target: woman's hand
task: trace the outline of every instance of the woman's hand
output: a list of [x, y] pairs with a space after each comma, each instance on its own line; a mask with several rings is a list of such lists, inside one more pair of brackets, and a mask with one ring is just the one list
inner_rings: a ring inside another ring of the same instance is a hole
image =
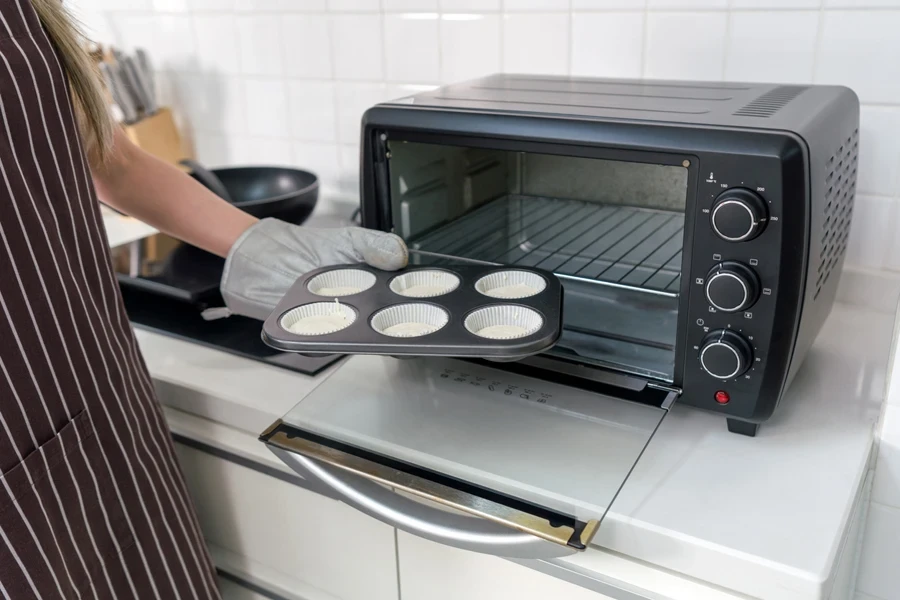
[[262, 320], [266, 319], [285, 293], [301, 275], [316, 268], [337, 264], [364, 262], [374, 267], [385, 270], [396, 270], [405, 267], [408, 261], [407, 247], [401, 238], [395, 235], [356, 227], [329, 229], [319, 229], [297, 226], [275, 219], [263, 219], [248, 229], [235, 243], [229, 252], [221, 284], [221, 291], [230, 312]]

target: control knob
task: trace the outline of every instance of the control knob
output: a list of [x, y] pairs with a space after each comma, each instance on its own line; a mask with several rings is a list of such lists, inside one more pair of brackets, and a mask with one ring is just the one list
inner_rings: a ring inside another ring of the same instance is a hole
[[723, 192], [716, 198], [711, 211], [711, 226], [719, 237], [729, 242], [740, 242], [753, 239], [761, 233], [765, 225], [767, 214], [765, 201], [757, 194], [749, 189], [741, 188], [732, 188]]
[[710, 332], [704, 339], [702, 343], [699, 356], [702, 368], [710, 375], [719, 379], [726, 380], [738, 377], [747, 371], [753, 359], [752, 349], [748, 341], [740, 334], [731, 330], [721, 329]]
[[708, 274], [706, 280], [706, 296], [709, 303], [719, 311], [728, 312], [736, 312], [741, 311], [753, 305], [758, 298], [760, 286], [758, 277], [752, 269], [742, 263], [734, 261], [728, 261], [717, 264]]

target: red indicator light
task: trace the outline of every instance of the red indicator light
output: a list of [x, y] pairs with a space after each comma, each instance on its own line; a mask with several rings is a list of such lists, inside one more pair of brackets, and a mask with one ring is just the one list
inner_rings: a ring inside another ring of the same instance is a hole
[[725, 391], [720, 390], [715, 393], [715, 399], [717, 403], [722, 404], [727, 404], [730, 400], [729, 394]]

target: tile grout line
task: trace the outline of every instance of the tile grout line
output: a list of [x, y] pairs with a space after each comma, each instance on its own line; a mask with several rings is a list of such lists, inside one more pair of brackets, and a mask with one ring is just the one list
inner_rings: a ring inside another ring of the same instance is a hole
[[498, 0], [498, 7], [497, 12], [499, 23], [499, 31], [498, 35], [499, 47], [499, 68], [497, 72], [501, 73], [505, 72], [505, 60], [506, 54], [505, 50], [504, 37], [506, 28], [505, 11], [505, 0]]
[[574, 50], [574, 15], [573, 2], [572, 0], [568, 0], [567, 5], [567, 47], [566, 72], [569, 76], [573, 76]]
[[640, 76], [642, 79], [647, 77], [647, 69], [649, 42], [650, 33], [649, 30], [649, 0], [644, 0], [644, 5], [642, 19], [642, 34], [641, 57]]
[[333, 20], [330, 16], [326, 18], [326, 31], [328, 38], [329, 63], [331, 74], [330, 82], [331, 86], [334, 110], [333, 124], [333, 136], [335, 149], [333, 158], [337, 161], [336, 172], [337, 170], [337, 181], [331, 183], [339, 188], [340, 174], [340, 152], [339, 148], [340, 142], [340, 96], [338, 88], [339, 82], [336, 76], [336, 62], [335, 41]]
[[816, 77], [820, 60], [820, 55], [822, 51], [822, 46], [824, 37], [825, 19], [826, 18], [824, 4], [820, 4], [818, 11], [818, 17], [816, 34], [816, 38], [814, 44], [813, 61], [811, 67], [811, 71], [810, 82], [815, 83]]
[[247, 96], [247, 87], [245, 83], [245, 73], [243, 53], [241, 39], [241, 26], [239, 22], [240, 17], [235, 14], [235, 37], [234, 44], [236, 48], [239, 72], [239, 79], [241, 87], [242, 112], [242, 122], [240, 126], [240, 135], [249, 136], [249, 120]]
[[[758, 7], [738, 7], [730, 8], [726, 5], [719, 7], [699, 7], [695, 6], [648, 8], [653, 12], [677, 13], [690, 12], [727, 12], [731, 10], [738, 12], [816, 12], [824, 9], [845, 12], [900, 12], [900, 6], [868, 6], [802, 7], [780, 6]], [[242, 11], [222, 9], [190, 11], [190, 14], [211, 15], [233, 14], [238, 15], [270, 15], [281, 16], [287, 14], [312, 15], [354, 15], [434, 13], [434, 10], [385, 10], [309, 11], [292, 9], [282, 10], [264, 10]], [[134, 10], [108, 9], [101, 12], [113, 15], [145, 16], [185, 16], [189, 11], [156, 11], [149, 9]], [[577, 12], [597, 14], [604, 13], [637, 12], [635, 7], [612, 7], [608, 8], [582, 9], [569, 9]], [[489, 10], [474, 9], [470, 10], [447, 10], [439, 9], [439, 12], [449, 14], [501, 14], [503, 9]], [[566, 12], [561, 9], [520, 9], [505, 11], [516, 14], [551, 12]]]
[[503, 62], [504, 58], [505, 36], [505, 22], [502, 11], [504, 4], [503, 0], [500, 0], [500, 5], [501, 11], [498, 18], [499, 34], [499, 46], [500, 72], [503, 72], [504, 68]]
[[386, 31], [387, 23], [384, 12], [381, 9], [381, 1], [379, 0], [379, 11], [378, 15], [379, 21], [379, 29], [381, 37], [380, 52], [382, 75], [382, 80], [386, 82], [389, 81], [388, 71], [387, 50], [387, 38]]
[[734, 0], [727, 0], [726, 8], [728, 9], [726, 14], [725, 27], [722, 52], [720, 81], [726, 81], [726, 77], [728, 62], [729, 49], [731, 46], [731, 40], [733, 13], [731, 9]]

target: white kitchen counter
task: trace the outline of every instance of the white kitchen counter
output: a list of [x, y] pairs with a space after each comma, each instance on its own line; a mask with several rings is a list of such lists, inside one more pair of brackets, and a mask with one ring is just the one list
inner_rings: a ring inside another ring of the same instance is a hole
[[158, 233], [158, 230], [134, 218], [123, 215], [104, 206], [101, 206], [101, 214], [108, 239], [110, 248], [128, 244]]
[[[623, 582], [633, 578], [644, 589], [651, 589], [650, 581], [661, 580], [669, 598], [703, 598], [693, 587], [682, 596], [673, 592], [673, 575], [686, 586], [689, 577], [722, 592], [716, 598], [730, 597], [732, 593], [767, 599], [831, 598], [839, 557], [846, 546], [853, 550], [850, 521], [861, 501], [873, 442], [873, 429], [884, 394], [894, 322], [894, 315], [838, 303], [776, 415], [752, 438], [727, 433], [723, 417], [676, 405], [668, 415], [604, 520], [592, 549], [575, 557], [531, 565], [548, 573], [566, 569], [609, 577], [614, 565]], [[247, 449], [261, 430], [288, 411], [325, 377], [309, 377], [140, 330], [137, 336], [163, 402], [182, 411], [201, 416], [227, 427], [208, 425], [206, 435], [246, 446], [242, 454], [285, 471], [262, 447]]]

